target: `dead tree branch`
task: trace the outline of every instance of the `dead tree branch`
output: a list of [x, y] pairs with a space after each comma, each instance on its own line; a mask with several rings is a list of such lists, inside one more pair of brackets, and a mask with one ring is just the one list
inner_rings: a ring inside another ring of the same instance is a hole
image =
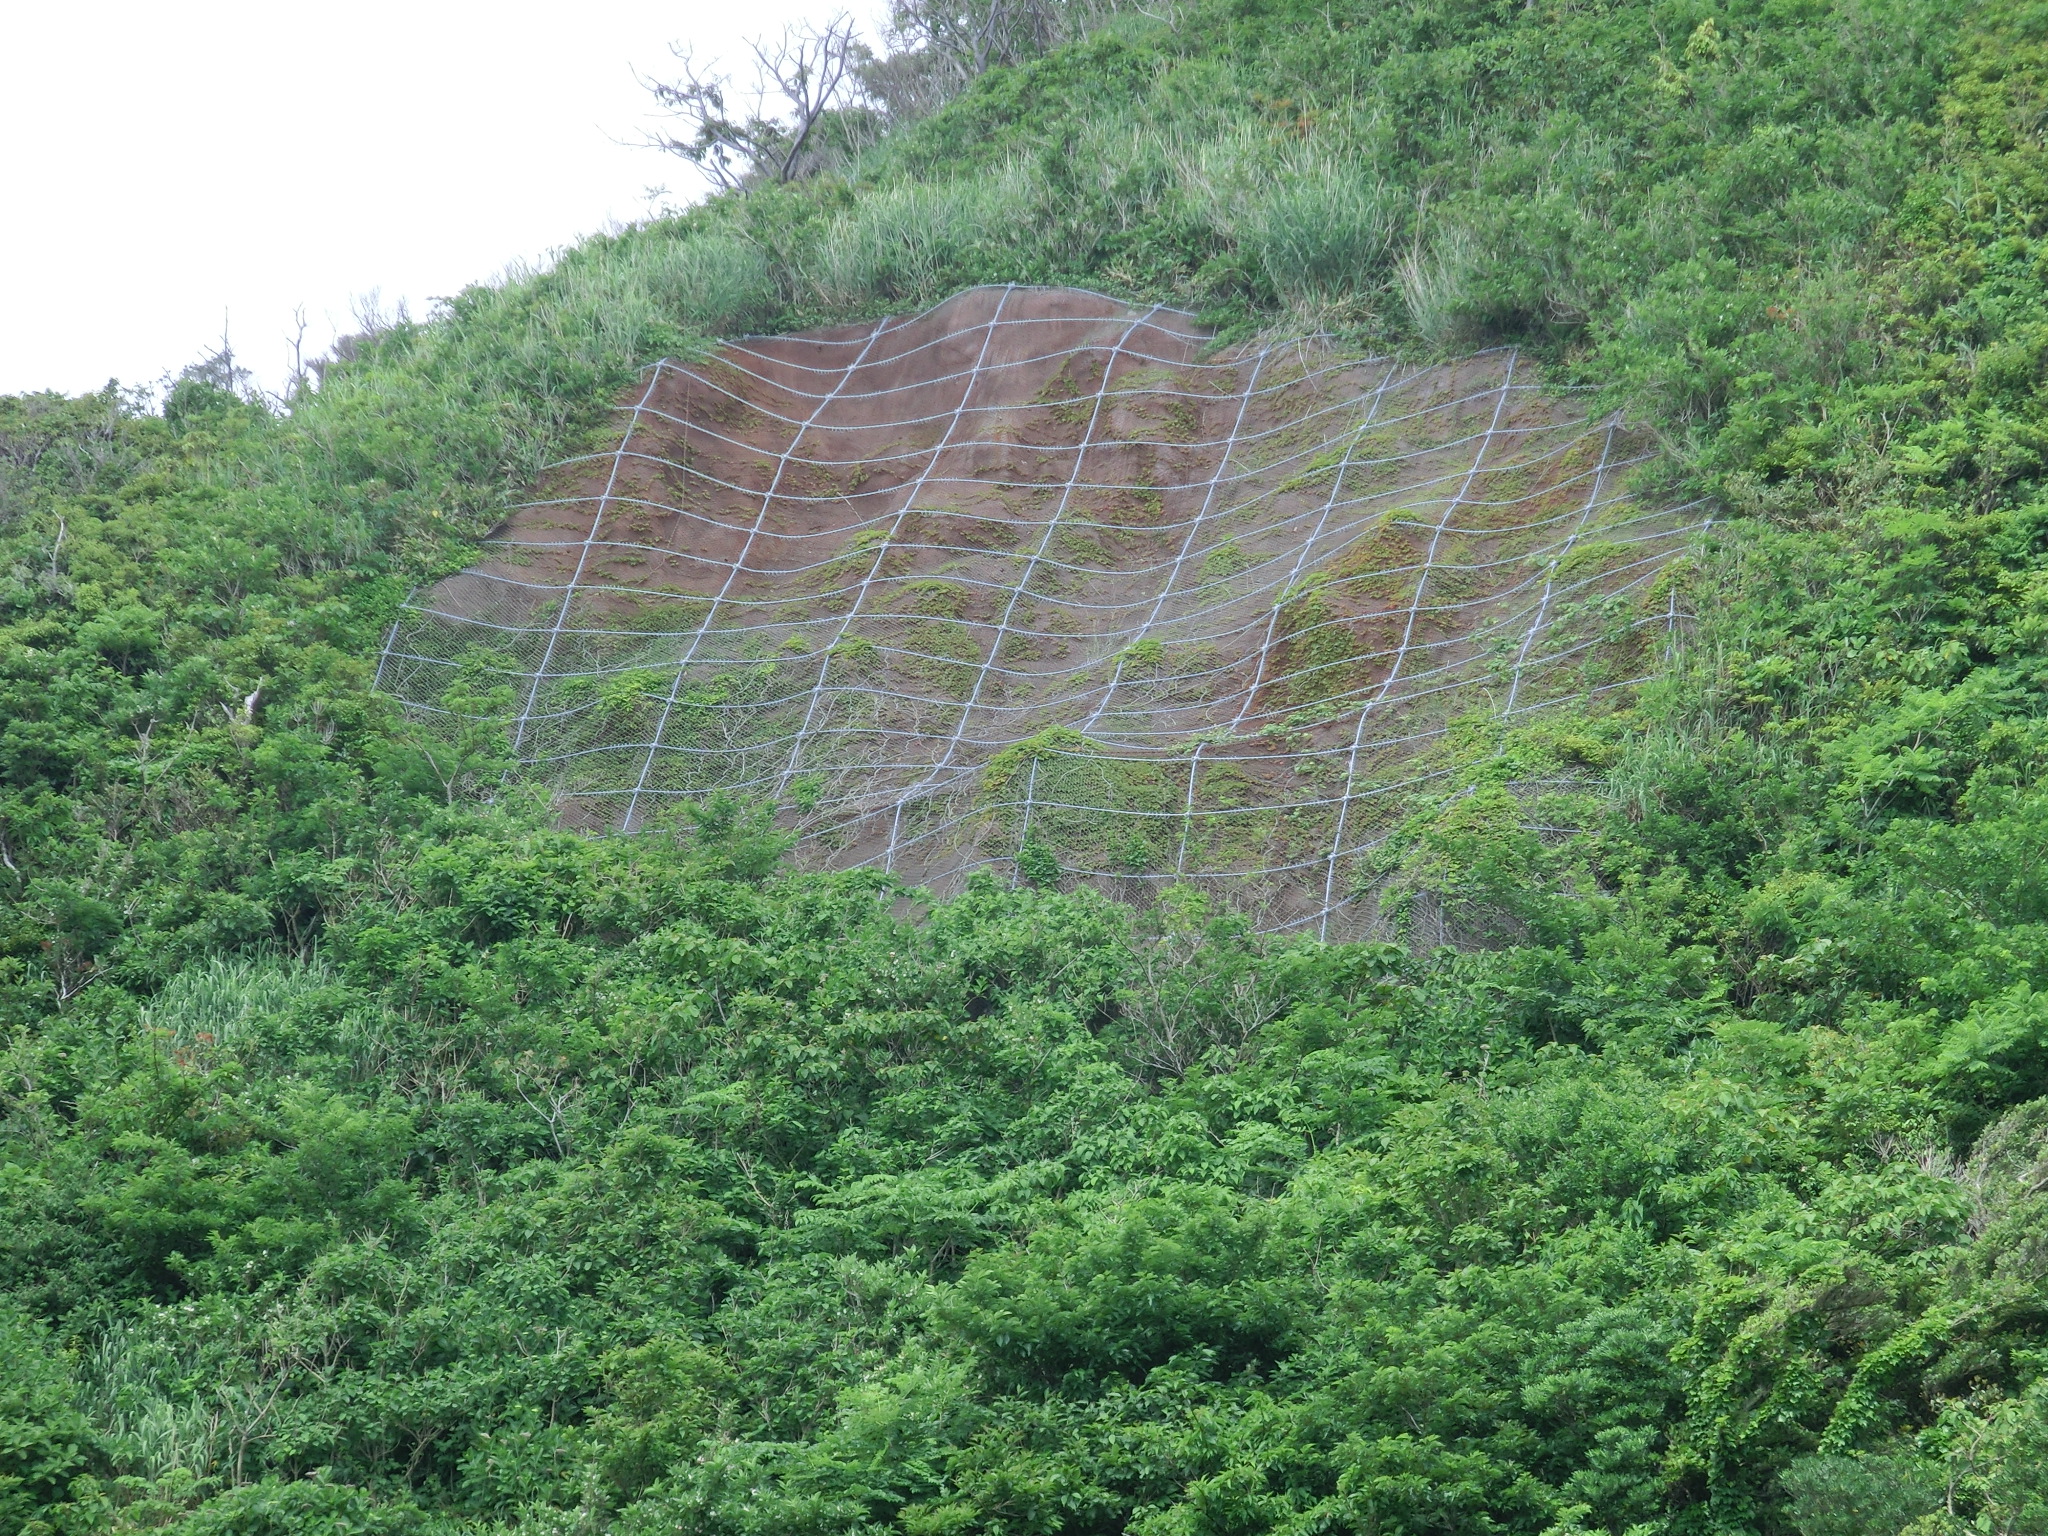
[[679, 127], [679, 131], [655, 134], [649, 143], [692, 162], [721, 189], [741, 189], [764, 181], [789, 182], [809, 173], [815, 163], [815, 130], [830, 111], [855, 104], [859, 93], [858, 70], [871, 59], [868, 49], [858, 39], [852, 17], [842, 13], [825, 22], [791, 25], [776, 40], [756, 39], [749, 44], [755, 68], [751, 89], [737, 92], [730, 77], [715, 66], [699, 68], [691, 50], [678, 44], [672, 50], [683, 67], [678, 80], [642, 82]]

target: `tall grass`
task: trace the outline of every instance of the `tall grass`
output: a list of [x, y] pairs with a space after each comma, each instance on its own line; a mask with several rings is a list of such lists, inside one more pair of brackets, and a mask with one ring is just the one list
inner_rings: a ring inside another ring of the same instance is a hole
[[550, 268], [516, 269], [503, 287], [487, 290], [470, 303], [469, 317], [480, 324], [461, 332], [441, 332], [454, 346], [447, 361], [467, 366], [485, 386], [518, 390], [550, 379], [565, 384], [630, 368], [669, 338], [713, 336], [765, 320], [777, 305], [778, 292], [766, 254], [753, 242], [721, 231], [676, 238], [674, 232], [653, 227], [580, 248]]
[[985, 77], [936, 114], [812, 183], [757, 191], [586, 242], [552, 262], [457, 294], [432, 321], [390, 326], [299, 402], [256, 481], [304, 488], [329, 519], [299, 519], [277, 535], [287, 566], [336, 568], [394, 552], [410, 570], [449, 566], [545, 463], [576, 446], [640, 365], [734, 331], [791, 327], [932, 303], [974, 282], [1077, 280], [1209, 311], [1237, 328], [1285, 318], [1449, 349], [1507, 339], [1573, 346], [1653, 414], [1701, 420], [1727, 408], [1737, 379], [1854, 376], [1865, 355], [1856, 308], [1821, 292], [1793, 330], [1815, 336], [1813, 366], [1766, 323], [1791, 273], [1854, 268], [1920, 151], [1906, 125], [1923, 112], [1954, 7], [1897, 0], [1882, 49], [1858, 7], [1800, 25], [1795, 56], [1757, 53], [1735, 36], [1672, 62], [1641, 29], [1599, 27], [1599, 48], [1557, 50], [1549, 23], [1518, 23], [1499, 39], [1509, 51], [1479, 79], [1452, 70], [1453, 44], [1430, 45], [1445, 76], [1415, 72], [1398, 8], [1359, 11], [1347, 32], [1280, 28], [1223, 45], [1130, 12], [1076, 48]]
[[198, 1351], [188, 1343], [173, 1343], [166, 1328], [138, 1320], [119, 1323], [95, 1339], [78, 1363], [80, 1405], [97, 1429], [102, 1452], [118, 1474], [147, 1478], [153, 1485], [173, 1481], [207, 1482], [215, 1475], [231, 1409], [224, 1401], [191, 1390], [187, 1383], [205, 1377]]
[[334, 980], [324, 965], [276, 957], [214, 956], [178, 971], [144, 1012], [144, 1023], [178, 1049], [232, 1049], [245, 1041], [255, 1023], [283, 1016], [302, 999]]
[[446, 301], [445, 312], [428, 323], [402, 322], [359, 340], [321, 386], [296, 402], [290, 430], [274, 440], [274, 473], [318, 499], [340, 498], [363, 513], [326, 557], [341, 564], [360, 557], [362, 544], [441, 522], [448, 529], [471, 533], [496, 517], [508, 489], [530, 482], [643, 364], [660, 355], [689, 352], [715, 336], [769, 323], [781, 303], [772, 264], [757, 244], [741, 236], [684, 219], [590, 240], [541, 268], [515, 268], [497, 285], [476, 285]]
[[1395, 263], [1396, 285], [1411, 332], [1432, 348], [1450, 349], [1473, 340], [1477, 329], [1472, 310], [1481, 275], [1479, 250], [1472, 234], [1460, 225], [1442, 227], [1429, 242], [1418, 242]]
[[1048, 213], [1086, 222], [1086, 227], [1071, 230], [1065, 255], [1071, 261], [1085, 266], [1087, 249], [1105, 233], [1119, 234], [1139, 227], [1168, 210], [1185, 193], [1179, 147], [1190, 131], [1180, 123], [1169, 129], [1150, 119], [1117, 113], [1087, 122], [1081, 128], [1062, 167], [1083, 196], [1051, 197]]
[[815, 299], [829, 310], [858, 311], [878, 302], [927, 304], [993, 271], [1006, 268], [1025, 276], [1043, 262], [1045, 246], [1032, 176], [1024, 167], [1014, 162], [985, 175], [935, 183], [907, 183], [874, 191], [827, 226], [805, 268]]
[[1316, 319], [1340, 305], [1363, 309], [1384, 285], [1390, 245], [1405, 216], [1408, 196], [1379, 175], [1370, 156], [1356, 149], [1345, 135], [1332, 142], [1309, 142], [1253, 128], [1198, 144], [1180, 155], [1182, 185], [1191, 202], [1265, 279], [1282, 305]]

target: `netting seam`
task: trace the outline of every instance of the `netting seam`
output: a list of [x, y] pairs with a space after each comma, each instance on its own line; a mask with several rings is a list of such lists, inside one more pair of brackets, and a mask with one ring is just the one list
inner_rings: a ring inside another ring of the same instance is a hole
[[1506, 706], [1511, 712], [1518, 696], [1524, 664], [1531, 646], [1541, 629], [1551, 601], [1557, 571], [1561, 563], [1566, 560], [1596, 507], [1613, 442], [1614, 424], [1610, 417], [1603, 443], [1601, 457], [1584, 510], [1559, 554], [1551, 558], [1546, 566], [1542, 591], [1529, 627], [1516, 654]]

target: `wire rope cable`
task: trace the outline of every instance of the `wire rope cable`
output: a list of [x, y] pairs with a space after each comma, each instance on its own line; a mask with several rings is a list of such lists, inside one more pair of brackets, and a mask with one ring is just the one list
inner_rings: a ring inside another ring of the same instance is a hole
[[[949, 890], [970, 871], [1051, 855], [1062, 875], [1130, 895], [1180, 879], [1208, 883], [1270, 928], [1336, 937], [1382, 921], [1351, 872], [1442, 785], [1445, 734], [1458, 719], [1522, 720], [1569, 703], [1604, 712], [1671, 654], [1681, 628], [1677, 589], [1656, 576], [1711, 520], [1703, 503], [1653, 505], [1631, 491], [1654, 445], [1613, 416], [1589, 421], [1579, 392], [1546, 386], [1511, 347], [1428, 364], [1349, 351], [1327, 335], [1267, 338], [1217, 352], [1191, 315], [1074, 291], [1011, 283], [967, 290], [933, 308], [827, 334], [736, 338], [702, 358], [660, 361], [615, 404], [616, 445], [547, 466], [542, 494], [514, 503], [468, 569], [407, 595], [378, 652], [376, 685], [434, 732], [494, 726], [501, 717], [448, 685], [474, 674], [511, 693], [501, 722], [521, 764], [548, 783], [568, 824], [639, 832], [660, 807], [724, 792], [774, 804], [804, 867], [868, 868]], [[1571, 815], [1530, 815], [1540, 836]]]

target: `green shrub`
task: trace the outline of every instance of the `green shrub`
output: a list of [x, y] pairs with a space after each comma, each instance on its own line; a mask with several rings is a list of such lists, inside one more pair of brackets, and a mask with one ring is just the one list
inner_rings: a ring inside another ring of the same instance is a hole
[[73, 1384], [48, 1332], [9, 1303], [0, 1303], [0, 1524], [8, 1529], [64, 1536], [102, 1528], [89, 1477], [95, 1446], [91, 1425], [73, 1404]]
[[1800, 1536], [1896, 1536], [1942, 1506], [1944, 1490], [1937, 1471], [1919, 1457], [1909, 1454], [1894, 1456], [1813, 1456], [1794, 1462], [1783, 1480], [1790, 1496], [1789, 1516]]
[[959, 287], [1031, 270], [1036, 256], [1036, 195], [1028, 173], [1014, 164], [975, 177], [935, 183], [911, 183], [877, 189], [829, 224], [805, 267], [817, 301], [835, 311], [861, 311], [880, 303], [913, 306], [933, 303]]
[[1197, 207], [1261, 275], [1278, 302], [1303, 313], [1318, 313], [1343, 301], [1368, 302], [1384, 279], [1390, 241], [1405, 221], [1407, 194], [1383, 180], [1365, 151], [1348, 145], [1341, 148], [1241, 131], [1182, 157], [1182, 176]]

